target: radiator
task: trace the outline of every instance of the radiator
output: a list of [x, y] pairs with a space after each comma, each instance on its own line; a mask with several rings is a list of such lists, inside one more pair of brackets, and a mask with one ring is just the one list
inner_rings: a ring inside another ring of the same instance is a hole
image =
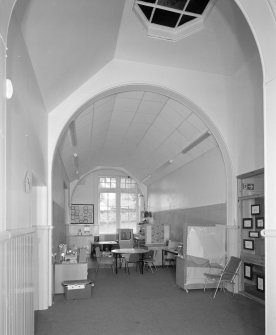
[[25, 232], [17, 232], [7, 232], [5, 237], [1, 232], [0, 245], [0, 281], [1, 289], [0, 312], [0, 334], [7, 335], [34, 335], [34, 286], [33, 281], [34, 231]]

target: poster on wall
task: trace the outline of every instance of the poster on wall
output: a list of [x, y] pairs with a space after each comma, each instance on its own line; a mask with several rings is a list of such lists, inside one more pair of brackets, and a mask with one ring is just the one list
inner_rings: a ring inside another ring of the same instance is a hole
[[71, 204], [71, 224], [94, 224], [94, 205], [92, 204]]

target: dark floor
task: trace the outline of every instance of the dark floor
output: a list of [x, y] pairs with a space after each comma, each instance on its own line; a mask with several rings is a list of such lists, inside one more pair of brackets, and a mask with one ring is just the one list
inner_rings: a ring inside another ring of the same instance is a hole
[[143, 276], [133, 268], [128, 275], [122, 268], [117, 275], [110, 269], [101, 269], [97, 274], [93, 268], [89, 270], [89, 278], [93, 280], [95, 285], [92, 291], [92, 295], [89, 299], [73, 300], [65, 300], [64, 295], [56, 295], [54, 299], [54, 305], [47, 310], [36, 312], [35, 335], [42, 335], [116, 335], [160, 335], [164, 334], [185, 335], [200, 335], [204, 334], [221, 335], [265, 335], [264, 312], [264, 305], [258, 303], [239, 295], [232, 296], [232, 294], [220, 292], [214, 300], [200, 290], [192, 290], [188, 293], [177, 287], [175, 283], [175, 272], [169, 268], [159, 269], [154, 274], [146, 270]]

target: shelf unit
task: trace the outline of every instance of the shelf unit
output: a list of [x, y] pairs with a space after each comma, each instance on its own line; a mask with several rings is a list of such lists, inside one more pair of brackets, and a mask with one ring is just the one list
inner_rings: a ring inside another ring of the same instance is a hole
[[260, 302], [264, 303], [265, 295], [264, 279], [265, 269], [264, 258], [265, 256], [264, 239], [261, 235], [261, 230], [264, 229], [265, 222], [264, 201], [264, 169], [260, 169], [252, 172], [241, 175], [237, 177], [238, 193], [238, 217], [240, 229], [241, 249], [241, 258], [243, 262], [241, 279], [240, 282], [240, 292], [248, 297]]

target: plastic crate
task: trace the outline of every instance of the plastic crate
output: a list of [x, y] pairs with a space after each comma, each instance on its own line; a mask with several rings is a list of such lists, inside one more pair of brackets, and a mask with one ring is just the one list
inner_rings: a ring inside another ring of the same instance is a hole
[[83, 299], [87, 299], [91, 297], [92, 295], [92, 288], [94, 287], [94, 283], [92, 281], [88, 280], [72, 280], [68, 281], [64, 281], [62, 284], [64, 287], [64, 291], [65, 299], [68, 300]]

